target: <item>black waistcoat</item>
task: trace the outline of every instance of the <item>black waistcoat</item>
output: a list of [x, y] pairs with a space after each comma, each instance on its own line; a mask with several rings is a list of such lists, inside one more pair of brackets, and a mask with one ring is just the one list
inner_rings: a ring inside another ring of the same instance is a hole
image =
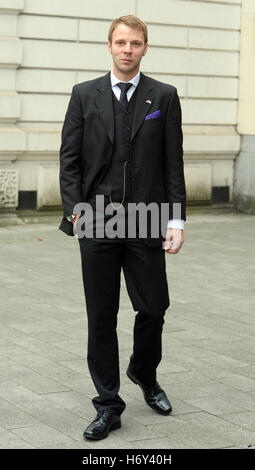
[[[95, 200], [95, 195], [102, 194], [111, 195], [112, 202], [118, 204], [122, 201], [123, 195], [123, 189], [124, 175], [125, 177], [125, 198], [123, 204], [132, 201], [131, 179], [130, 164], [130, 144], [132, 124], [134, 115], [136, 100], [136, 90], [135, 90], [130, 100], [126, 109], [118, 100], [113, 92], [112, 93], [114, 116], [114, 140], [113, 151], [111, 161], [107, 171], [104, 175], [100, 182], [90, 193], [91, 197], [89, 201], [92, 205]], [[107, 198], [107, 203], [109, 203], [109, 198]]]

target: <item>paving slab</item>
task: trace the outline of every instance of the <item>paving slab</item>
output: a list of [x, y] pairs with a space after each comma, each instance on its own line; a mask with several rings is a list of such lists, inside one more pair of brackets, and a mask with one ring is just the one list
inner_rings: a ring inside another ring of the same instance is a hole
[[125, 449], [242, 448], [255, 447], [255, 315], [254, 275], [255, 271], [255, 217], [229, 211], [207, 211], [189, 213], [185, 227], [185, 242], [179, 255], [165, 255], [171, 305], [166, 313], [163, 331], [163, 357], [158, 369], [158, 381], [165, 389], [173, 406], [173, 413], [167, 417], [157, 414], [145, 404], [141, 390], [126, 377], [126, 370], [132, 349], [132, 332], [135, 315], [126, 290], [124, 277], [122, 273], [120, 304], [118, 319], [121, 388], [120, 393], [127, 405], [122, 417], [122, 428], [111, 433], [108, 438], [98, 442], [84, 441], [82, 434], [84, 429], [95, 417], [96, 413], [90, 399], [97, 395], [88, 370], [86, 358], [87, 340], [87, 322], [81, 272], [80, 252], [77, 239], [68, 237], [57, 229], [62, 215], [44, 223], [28, 223], [0, 228], [0, 448], [42, 448]]

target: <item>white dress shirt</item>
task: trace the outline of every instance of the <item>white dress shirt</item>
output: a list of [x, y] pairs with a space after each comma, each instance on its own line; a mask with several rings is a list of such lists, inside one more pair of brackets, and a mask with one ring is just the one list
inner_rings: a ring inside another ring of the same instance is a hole
[[[139, 82], [140, 78], [140, 71], [138, 71], [138, 73], [131, 79], [126, 83], [132, 83], [132, 85], [127, 92], [127, 100], [129, 101], [131, 98]], [[116, 76], [111, 68], [111, 79], [112, 89], [117, 99], [120, 100], [121, 91], [119, 87], [117, 85], [120, 81]], [[168, 221], [168, 228], [174, 228], [184, 230], [184, 220], [180, 219], [172, 219]]]

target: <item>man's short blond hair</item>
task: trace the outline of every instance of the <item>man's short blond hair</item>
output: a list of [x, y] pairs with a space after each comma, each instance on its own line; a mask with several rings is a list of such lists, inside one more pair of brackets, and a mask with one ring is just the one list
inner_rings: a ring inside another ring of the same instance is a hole
[[127, 16], [122, 16], [118, 18], [113, 20], [109, 30], [108, 37], [109, 42], [112, 43], [112, 35], [115, 29], [118, 25], [123, 23], [124, 24], [129, 27], [135, 29], [142, 31], [144, 36], [144, 42], [147, 43], [148, 41], [148, 34], [147, 27], [146, 23], [141, 20], [137, 17], [133, 15], [125, 15]]

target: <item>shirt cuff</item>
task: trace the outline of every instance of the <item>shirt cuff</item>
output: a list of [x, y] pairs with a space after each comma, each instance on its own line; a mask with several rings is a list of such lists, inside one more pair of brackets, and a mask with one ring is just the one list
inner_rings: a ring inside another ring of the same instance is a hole
[[177, 229], [184, 230], [184, 220], [180, 219], [172, 219], [168, 221], [167, 229], [168, 228], [173, 228]]

